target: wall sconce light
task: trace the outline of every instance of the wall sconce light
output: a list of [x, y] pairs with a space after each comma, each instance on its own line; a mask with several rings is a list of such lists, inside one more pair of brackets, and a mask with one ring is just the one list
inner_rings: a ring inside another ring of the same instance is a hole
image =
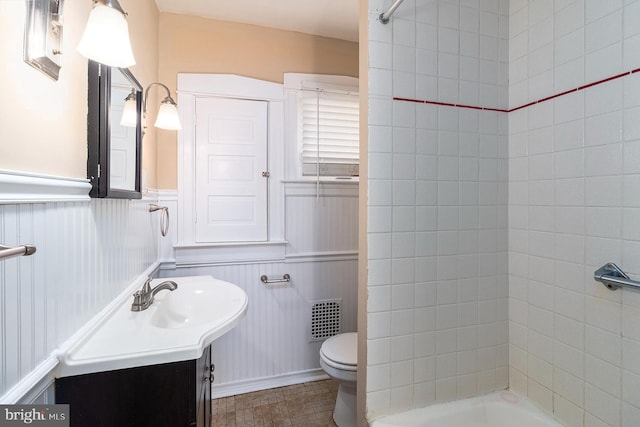
[[62, 28], [62, 16], [63, 0], [28, 0], [26, 4], [27, 13], [26, 17], [24, 43], [24, 61], [35, 68], [41, 71], [53, 79], [58, 80], [61, 64]]
[[[161, 83], [152, 83], [144, 90], [143, 115], [143, 128], [146, 129], [146, 119], [148, 92], [151, 87], [156, 85], [161, 86], [166, 90], [167, 95], [161, 103], [154, 126], [158, 128], [170, 130], [181, 130], [181, 125], [176, 103], [171, 96], [169, 88], [165, 85]], [[136, 95], [135, 90], [133, 90], [125, 99], [125, 103], [121, 120], [121, 125], [131, 127], [137, 126], [136, 103]]]
[[137, 100], [136, 89], [132, 88], [131, 92], [125, 99], [123, 111], [120, 124], [126, 127], [137, 127]]
[[128, 24], [126, 20], [126, 14], [117, 0], [93, 0], [94, 4], [84, 32], [77, 49], [83, 56], [106, 65], [122, 68], [126, 68], [135, 64], [129, 36]]

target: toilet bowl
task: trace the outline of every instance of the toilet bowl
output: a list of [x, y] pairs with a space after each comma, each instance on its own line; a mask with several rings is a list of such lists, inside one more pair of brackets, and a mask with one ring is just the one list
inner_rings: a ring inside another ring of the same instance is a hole
[[356, 426], [356, 397], [357, 363], [357, 332], [339, 334], [327, 339], [322, 345], [320, 351], [320, 364], [324, 371], [332, 378], [338, 382], [339, 386], [333, 416], [334, 421], [338, 427], [347, 427]]

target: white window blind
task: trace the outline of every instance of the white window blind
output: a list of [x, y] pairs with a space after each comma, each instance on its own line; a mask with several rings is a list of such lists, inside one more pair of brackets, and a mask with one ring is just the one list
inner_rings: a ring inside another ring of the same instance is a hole
[[299, 92], [298, 110], [299, 138], [301, 142], [302, 174], [306, 176], [358, 176], [359, 172], [359, 100], [357, 94], [351, 94], [322, 91], [303, 90]]

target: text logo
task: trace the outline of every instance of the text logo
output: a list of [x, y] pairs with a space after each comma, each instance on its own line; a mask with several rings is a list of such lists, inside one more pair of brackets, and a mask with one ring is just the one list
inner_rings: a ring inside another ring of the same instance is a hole
[[57, 404], [53, 405], [0, 405], [0, 427], [32, 426], [43, 427], [69, 427], [69, 405], [65, 404]]

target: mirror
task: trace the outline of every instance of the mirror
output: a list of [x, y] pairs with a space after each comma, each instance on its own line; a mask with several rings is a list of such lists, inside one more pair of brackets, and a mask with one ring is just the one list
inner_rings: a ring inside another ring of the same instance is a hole
[[[129, 70], [106, 66], [89, 60], [88, 89], [88, 165], [87, 170], [92, 189], [89, 196], [99, 198], [117, 198], [138, 199], [142, 198], [141, 187], [142, 106], [142, 86]], [[136, 95], [136, 111], [137, 119], [135, 127], [122, 126], [120, 122], [126, 97], [134, 90]]]

